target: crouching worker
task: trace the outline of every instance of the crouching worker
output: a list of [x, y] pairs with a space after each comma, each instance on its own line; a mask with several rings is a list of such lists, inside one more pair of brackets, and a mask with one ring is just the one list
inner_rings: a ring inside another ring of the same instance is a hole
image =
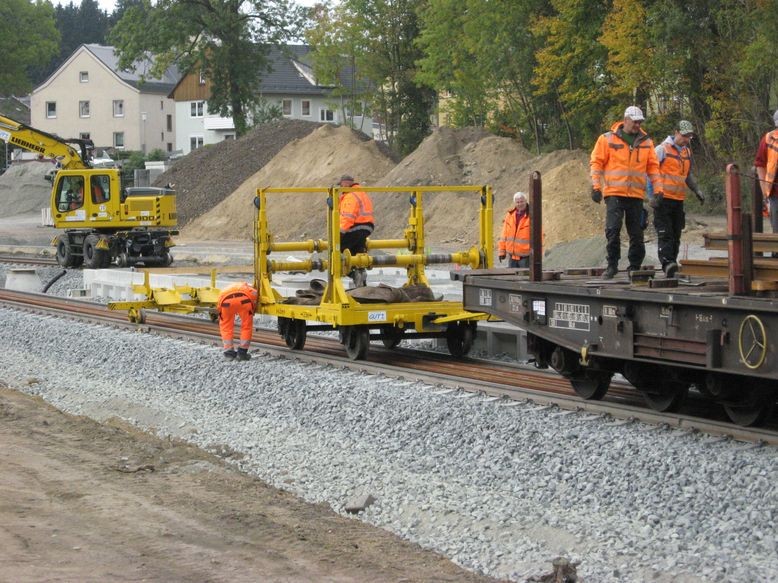
[[[231, 285], [221, 291], [217, 303], [217, 312], [219, 316], [220, 331], [223, 342], [224, 357], [229, 360], [236, 359], [240, 361], [245, 361], [251, 358], [248, 353], [253, 331], [253, 315], [256, 309], [258, 291], [247, 283], [243, 282]], [[237, 353], [234, 348], [234, 329], [236, 316], [241, 320], [240, 341]]]

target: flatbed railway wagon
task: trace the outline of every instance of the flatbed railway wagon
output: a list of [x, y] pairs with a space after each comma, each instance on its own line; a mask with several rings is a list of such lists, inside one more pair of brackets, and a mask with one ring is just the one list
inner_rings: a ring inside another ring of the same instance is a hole
[[[742, 212], [737, 168], [733, 164], [727, 168], [728, 258], [701, 262], [685, 262], [675, 279], [649, 269], [618, 276], [613, 280], [602, 280], [602, 268], [543, 271], [540, 257], [532, 257], [530, 270], [480, 270], [452, 272], [452, 277], [463, 282], [465, 310], [490, 313], [526, 331], [528, 353], [533, 355], [537, 368], [551, 367], [569, 380], [576, 394], [585, 399], [603, 399], [615, 373], [624, 376], [655, 410], [670, 411], [680, 409], [692, 384], [702, 396], [722, 404], [731, 421], [745, 426], [761, 424], [772, 415], [778, 392], [778, 302], [776, 298], [778, 259], [754, 257], [754, 237], [751, 226], [751, 214]], [[532, 238], [539, 237], [541, 200], [540, 176], [536, 172], [531, 179]], [[772, 235], [759, 235], [759, 242], [771, 239]]]

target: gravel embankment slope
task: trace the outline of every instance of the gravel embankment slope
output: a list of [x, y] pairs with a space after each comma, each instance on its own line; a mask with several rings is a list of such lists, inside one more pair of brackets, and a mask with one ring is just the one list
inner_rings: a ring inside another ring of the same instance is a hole
[[65, 411], [101, 419], [117, 416], [165, 435], [179, 436], [203, 447], [226, 446], [244, 455], [239, 468], [313, 502], [325, 502], [341, 513], [350, 496], [371, 493], [378, 501], [362, 514], [363, 519], [442, 553], [470, 569], [519, 581], [546, 571], [550, 559], [561, 554], [581, 563], [579, 573], [587, 581], [769, 581], [778, 568], [774, 523], [778, 517], [776, 451], [636, 424], [625, 425], [587, 416], [447, 391], [431, 386], [305, 364], [256, 354], [249, 363], [222, 362], [218, 348], [2, 310], [0, 369], [7, 384], [42, 397]]

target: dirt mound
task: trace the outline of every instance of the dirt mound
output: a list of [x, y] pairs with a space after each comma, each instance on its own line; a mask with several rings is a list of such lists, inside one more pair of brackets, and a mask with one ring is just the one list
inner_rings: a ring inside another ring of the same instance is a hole
[[15, 162], [0, 177], [0, 217], [7, 217], [34, 212], [38, 212], [42, 208], [48, 208], [50, 204], [51, 183], [44, 178], [54, 167], [53, 163], [49, 160], [43, 161]]
[[[498, 238], [505, 213], [513, 205], [512, 196], [518, 190], [528, 191], [530, 173], [536, 170], [541, 173], [543, 188], [543, 218], [547, 249], [560, 242], [593, 236], [601, 232], [604, 224], [604, 208], [593, 204], [588, 196], [590, 185], [587, 153], [563, 150], [535, 157], [512, 139], [494, 136], [483, 130], [439, 128], [379, 183], [383, 185], [440, 185], [491, 184], [494, 195], [494, 234]], [[445, 242], [475, 242], [478, 234], [478, 202], [471, 193], [443, 193], [426, 196], [424, 205], [426, 218], [425, 228], [430, 240]], [[378, 217], [394, 217], [399, 213], [394, 203], [375, 200]], [[404, 218], [407, 213], [407, 202], [400, 215]]]
[[[254, 215], [253, 199], [258, 187], [326, 187], [332, 185], [341, 174], [349, 173], [366, 185], [375, 184], [376, 180], [387, 173], [396, 163], [376, 142], [346, 127], [325, 124], [307, 136], [287, 144], [266, 166], [243, 182], [232, 194], [210, 212], [194, 221], [181, 233], [185, 238], [200, 239], [251, 239]], [[268, 205], [268, 219], [271, 231], [277, 240], [288, 240], [300, 238], [326, 238], [326, 204], [324, 194], [302, 193], [303, 194], [272, 195]]]
[[154, 185], [162, 186], [172, 182], [177, 192], [177, 210], [180, 227], [212, 209], [231, 194], [247, 179], [263, 167], [290, 142], [308, 135], [323, 124], [319, 123], [284, 119], [263, 124], [254, 128], [238, 140], [228, 140], [196, 150], [176, 162], [170, 169], [155, 180]]
[[[592, 203], [588, 196], [589, 189], [588, 156], [582, 151], [561, 151], [535, 157], [512, 139], [495, 136], [482, 129], [470, 128], [461, 129], [439, 128], [423, 141], [419, 148], [396, 165], [375, 143], [346, 128], [325, 125], [303, 139], [291, 142], [264, 168], [249, 178], [221, 204], [183, 230], [184, 237], [196, 239], [250, 239], [253, 217], [251, 202], [258, 186], [328, 186], [342, 173], [353, 174], [365, 186], [468, 185], [491, 184], [495, 195], [494, 220], [495, 238], [499, 235], [505, 211], [512, 205], [512, 194], [518, 190], [528, 190], [530, 172], [537, 170], [543, 175], [544, 219], [547, 249], [560, 242], [602, 234], [605, 207]], [[426, 234], [430, 243], [473, 243], [477, 242], [479, 202], [475, 193], [448, 192], [426, 194], [423, 201]], [[323, 195], [287, 195], [282, 204], [272, 203], [268, 207], [270, 229], [277, 241], [324, 237], [326, 222]], [[375, 237], [394, 238], [401, 236], [409, 213], [408, 195], [404, 193], [373, 194], [377, 223]]]

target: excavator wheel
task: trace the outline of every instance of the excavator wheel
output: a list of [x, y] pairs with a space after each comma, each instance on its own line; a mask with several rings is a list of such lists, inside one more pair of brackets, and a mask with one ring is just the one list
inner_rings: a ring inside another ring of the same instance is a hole
[[62, 267], [73, 267], [75, 264], [75, 258], [68, 240], [65, 236], [60, 236], [57, 243], [56, 254], [57, 263]]

